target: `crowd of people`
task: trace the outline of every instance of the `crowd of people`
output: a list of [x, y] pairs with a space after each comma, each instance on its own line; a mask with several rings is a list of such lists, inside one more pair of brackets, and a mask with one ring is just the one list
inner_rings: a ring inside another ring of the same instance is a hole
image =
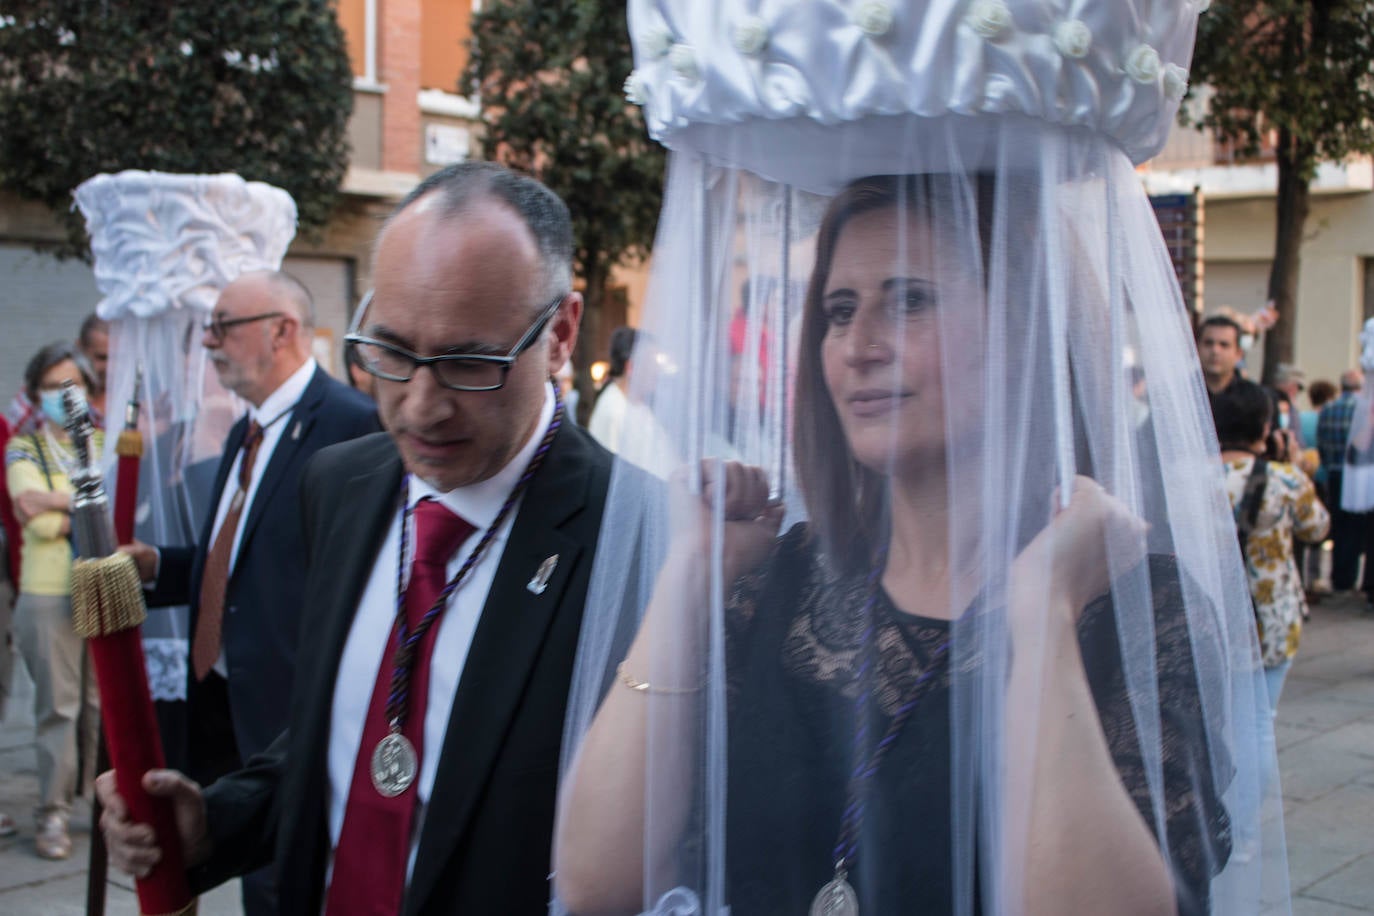
[[1233, 511], [1253, 601], [1271, 707], [1276, 710], [1284, 679], [1298, 650], [1303, 622], [1310, 616], [1309, 604], [1331, 594], [1361, 594], [1366, 610], [1374, 610], [1374, 514], [1342, 507], [1342, 483], [1350, 456], [1351, 430], [1365, 382], [1361, 368], [1346, 369], [1337, 382], [1317, 380], [1308, 387], [1305, 372], [1288, 364], [1277, 366], [1272, 387], [1264, 387], [1245, 376], [1246, 330], [1235, 317], [1217, 313], [1200, 322], [1197, 335], [1198, 350], [1226, 475], [1226, 489]]

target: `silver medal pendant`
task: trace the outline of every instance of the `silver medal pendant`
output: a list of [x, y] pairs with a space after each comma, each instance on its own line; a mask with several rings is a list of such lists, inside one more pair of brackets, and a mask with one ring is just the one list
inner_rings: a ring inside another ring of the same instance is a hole
[[379, 741], [371, 756], [370, 772], [373, 785], [381, 796], [391, 798], [401, 795], [415, 782], [418, 769], [418, 759], [412, 743], [401, 733], [393, 732]]
[[810, 916], [858, 916], [859, 910], [857, 894], [847, 881], [844, 870], [839, 870], [835, 877], [821, 888], [813, 900], [810, 910]]

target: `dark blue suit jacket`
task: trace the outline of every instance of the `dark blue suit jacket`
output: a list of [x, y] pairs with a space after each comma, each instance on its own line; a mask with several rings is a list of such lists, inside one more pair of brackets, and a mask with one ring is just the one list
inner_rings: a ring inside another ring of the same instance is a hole
[[[221, 641], [227, 664], [230, 714], [241, 760], [265, 749], [287, 725], [304, 593], [306, 558], [299, 492], [301, 477], [306, 463], [320, 448], [380, 430], [374, 403], [318, 368], [285, 425], [244, 519], [242, 539], [228, 585]], [[210, 542], [216, 508], [247, 429], [246, 416], [231, 428], [216, 476], [209, 509], [196, 547], [163, 548], [157, 585], [148, 595], [149, 607], [190, 604], [190, 633], [195, 632], [202, 572]], [[188, 665], [190, 716], [196, 716], [197, 683]]]

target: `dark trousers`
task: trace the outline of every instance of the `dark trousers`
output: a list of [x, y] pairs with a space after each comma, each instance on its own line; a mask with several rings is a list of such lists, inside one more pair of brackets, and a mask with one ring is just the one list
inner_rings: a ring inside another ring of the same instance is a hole
[[[203, 786], [208, 785], [220, 777], [240, 768], [241, 763], [233, 728], [226, 679], [212, 671], [205, 680], [191, 684], [188, 723], [188, 774]], [[269, 866], [242, 876], [242, 896], [245, 916], [278, 916], [275, 869]]]
[[1368, 595], [1374, 596], [1374, 550], [1374, 512], [1354, 513], [1341, 509], [1341, 492], [1343, 472], [1329, 470], [1327, 487], [1329, 496], [1328, 507], [1331, 517], [1331, 536], [1333, 543], [1332, 572], [1332, 588], [1337, 591], [1349, 590], [1356, 586], [1360, 558], [1365, 556], [1365, 570], [1360, 588]]
[[186, 758], [188, 775], [203, 786], [208, 786], [220, 777], [238, 769], [240, 764], [229, 705], [227, 680], [212, 670], [203, 681], [192, 682], [188, 689], [187, 750]]

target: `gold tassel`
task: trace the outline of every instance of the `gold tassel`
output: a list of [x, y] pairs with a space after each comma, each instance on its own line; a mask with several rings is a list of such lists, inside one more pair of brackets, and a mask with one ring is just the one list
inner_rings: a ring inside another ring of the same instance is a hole
[[136, 566], [132, 558], [123, 552], [99, 559], [78, 559], [72, 566], [72, 587], [73, 628], [80, 637], [87, 638], [106, 636], [140, 626], [146, 618], [143, 590]]
[[119, 434], [116, 445], [116, 456], [121, 457], [142, 457], [144, 447], [142, 434], [136, 430], [124, 429]]

